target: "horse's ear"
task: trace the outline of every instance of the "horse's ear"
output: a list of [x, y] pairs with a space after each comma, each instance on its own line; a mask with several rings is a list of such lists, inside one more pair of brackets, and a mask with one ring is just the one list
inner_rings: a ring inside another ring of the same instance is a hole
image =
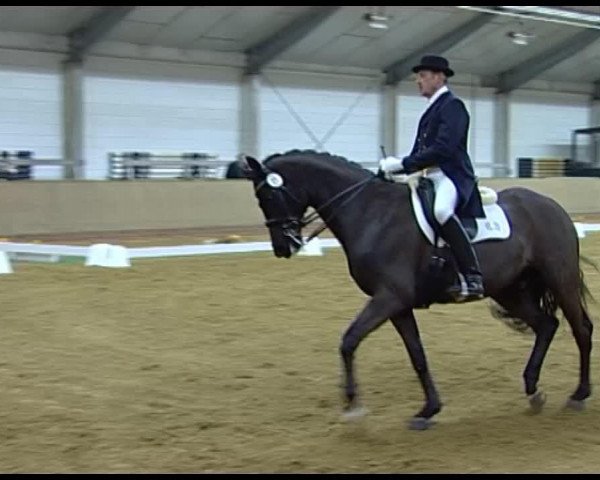
[[245, 162], [247, 166], [246, 170], [249, 175], [246, 176], [259, 176], [263, 177], [267, 175], [261, 163], [253, 157], [245, 155]]

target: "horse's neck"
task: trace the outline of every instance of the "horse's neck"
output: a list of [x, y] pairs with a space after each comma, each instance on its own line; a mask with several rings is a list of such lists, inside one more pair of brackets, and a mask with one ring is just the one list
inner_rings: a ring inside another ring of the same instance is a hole
[[[386, 184], [374, 179], [364, 184], [363, 182], [368, 178], [360, 175], [349, 175], [341, 179], [337, 177], [328, 178], [323, 172], [317, 186], [315, 181], [311, 190], [311, 206], [316, 209], [324, 205], [326, 206], [319, 211], [320, 216], [325, 222], [330, 230], [342, 244], [351, 237], [357, 238], [369, 230], [371, 235], [378, 222], [371, 223], [371, 220], [384, 213], [382, 209], [396, 208], [400, 211], [404, 202], [407, 206], [409, 201], [407, 193], [402, 194], [403, 186]], [[326, 204], [337, 195], [346, 190], [348, 192], [342, 195], [329, 205]], [[356, 189], [351, 188], [356, 185]]]
[[[309, 187], [312, 206], [317, 209], [320, 206], [324, 206], [324, 208], [328, 208], [328, 202], [345, 190], [350, 188], [355, 184], [360, 182], [360, 179], [339, 179], [325, 172], [318, 177], [318, 182], [313, 179], [309, 180]], [[343, 200], [344, 196], [339, 198]]]

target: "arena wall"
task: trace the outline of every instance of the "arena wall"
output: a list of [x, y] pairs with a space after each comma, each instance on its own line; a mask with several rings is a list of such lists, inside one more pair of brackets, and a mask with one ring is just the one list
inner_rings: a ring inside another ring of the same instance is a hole
[[[252, 191], [251, 184], [244, 180], [212, 180], [178, 181], [158, 180], [154, 181], [121, 182], [93, 181], [56, 181], [4, 182], [0, 190], [0, 203], [2, 210], [0, 217], [0, 236], [23, 234], [85, 232], [125, 230], [237, 226], [253, 226], [261, 224], [263, 220]], [[512, 186], [527, 187], [555, 199], [571, 214], [600, 213], [600, 178], [552, 178], [538, 179], [482, 179], [482, 184], [498, 190]]]

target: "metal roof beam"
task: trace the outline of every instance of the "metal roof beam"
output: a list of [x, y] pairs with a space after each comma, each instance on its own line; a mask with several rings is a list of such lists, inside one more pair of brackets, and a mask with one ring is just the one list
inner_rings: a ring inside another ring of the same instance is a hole
[[551, 68], [585, 48], [600, 38], [600, 31], [595, 29], [591, 29], [582, 31], [569, 39], [549, 49], [542, 52], [533, 58], [529, 59], [514, 67], [500, 74], [499, 79], [497, 93], [507, 93], [518, 88], [527, 82], [535, 78], [545, 71]]
[[258, 74], [262, 68], [283, 52], [302, 39], [339, 9], [342, 8], [339, 6], [316, 6], [306, 13], [281, 29], [268, 38], [245, 50], [246, 56], [246, 74]]
[[412, 54], [393, 63], [385, 67], [383, 71], [386, 75], [386, 84], [395, 84], [407, 77], [411, 72], [412, 67], [418, 63], [423, 55], [430, 54], [440, 54], [450, 49], [463, 40], [477, 31], [492, 20], [496, 16], [491, 13], [483, 13], [478, 15], [466, 23], [430, 43]]
[[81, 62], [83, 57], [92, 46], [99, 41], [113, 28], [135, 8], [134, 6], [106, 6], [82, 25], [71, 31], [68, 35], [69, 43], [68, 62]]

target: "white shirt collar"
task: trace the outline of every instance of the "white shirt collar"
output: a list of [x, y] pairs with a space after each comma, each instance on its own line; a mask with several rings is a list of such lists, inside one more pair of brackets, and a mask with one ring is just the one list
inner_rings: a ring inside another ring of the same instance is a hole
[[440, 96], [449, 91], [449, 90], [446, 84], [438, 90], [430, 97], [428, 102], [428, 106], [431, 106]]

